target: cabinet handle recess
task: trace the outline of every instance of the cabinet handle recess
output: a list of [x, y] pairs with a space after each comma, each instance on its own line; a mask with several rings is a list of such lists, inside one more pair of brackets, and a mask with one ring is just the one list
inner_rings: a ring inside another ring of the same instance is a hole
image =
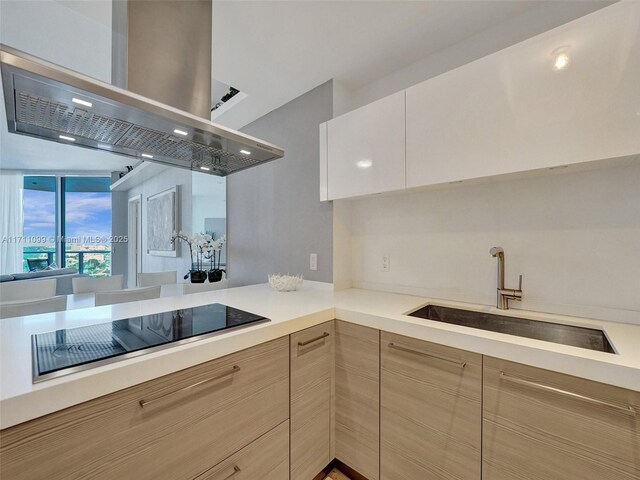
[[238, 473], [240, 472], [240, 468], [236, 465], [235, 465], [232, 473], [223, 479], [223, 480], [227, 480], [232, 478], [233, 477]]
[[331, 335], [329, 334], [331, 333], [325, 332], [323, 334], [306, 341], [302, 342], [303, 341], [298, 342], [298, 347], [303, 347], [323, 339]]
[[[212, 480], [216, 477], [209, 475], [207, 475], [207, 472], [211, 471], [211, 470], [216, 467], [212, 467], [209, 470], [200, 476], [193, 480]], [[233, 472], [229, 475], [221, 479], [222, 480], [228, 480], [232, 478], [242, 470], [236, 465], [234, 465], [233, 470]], [[202, 476], [202, 475], [206, 475], [207, 476]]]
[[636, 416], [636, 410], [630, 405], [620, 405], [593, 398], [569, 391], [543, 384], [507, 375], [506, 373], [501, 371], [500, 374], [501, 379], [514, 383], [530, 387], [536, 389], [561, 395], [585, 402], [615, 409], [620, 411], [628, 415]]
[[449, 359], [442, 357], [433, 355], [425, 352], [401, 345], [391, 342], [388, 344], [389, 348], [410, 353], [426, 356], [434, 359], [449, 363], [459, 367], [459, 368], [463, 368], [466, 366], [467, 362], [464, 361], [460, 362]]
[[143, 408], [157, 402], [161, 401], [169, 397], [179, 393], [193, 389], [222, 378], [232, 375], [240, 370], [240, 366], [234, 365], [231, 369], [225, 372], [219, 374], [215, 376], [201, 381], [174, 391], [151, 400], [145, 400], [143, 399], [139, 401], [140, 406]]

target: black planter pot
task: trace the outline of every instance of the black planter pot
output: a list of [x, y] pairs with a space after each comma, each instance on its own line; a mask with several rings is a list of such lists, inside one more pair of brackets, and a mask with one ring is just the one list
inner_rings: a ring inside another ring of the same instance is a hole
[[205, 271], [195, 270], [191, 270], [190, 273], [191, 283], [203, 283], [206, 281], [207, 277], [207, 272]]
[[208, 278], [210, 283], [221, 281], [222, 277], [223, 270], [217, 269], [213, 269], [208, 271]]

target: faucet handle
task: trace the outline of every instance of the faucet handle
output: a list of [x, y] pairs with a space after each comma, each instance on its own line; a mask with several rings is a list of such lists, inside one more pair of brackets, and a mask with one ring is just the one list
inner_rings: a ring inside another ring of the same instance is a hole
[[521, 273], [519, 276], [519, 285], [518, 289], [521, 293], [522, 291], [522, 282], [523, 276]]

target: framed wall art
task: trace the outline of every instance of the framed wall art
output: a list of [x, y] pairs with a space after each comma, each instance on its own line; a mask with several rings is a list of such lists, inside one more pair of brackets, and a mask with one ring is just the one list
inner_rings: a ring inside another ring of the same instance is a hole
[[178, 207], [177, 203], [178, 195], [178, 185], [151, 196], [147, 197], [147, 254], [157, 256], [176, 257], [178, 254], [177, 250], [178, 246], [176, 242], [172, 244], [171, 239], [173, 232], [178, 230]]

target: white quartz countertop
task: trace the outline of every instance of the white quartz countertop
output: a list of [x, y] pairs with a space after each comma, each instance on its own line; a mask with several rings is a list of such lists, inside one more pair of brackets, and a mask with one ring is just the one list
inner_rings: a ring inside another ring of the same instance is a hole
[[[305, 281], [297, 292], [276, 292], [265, 284], [109, 306], [0, 320], [0, 430], [98, 397], [268, 341], [335, 318], [374, 328], [614, 385], [640, 391], [640, 325], [626, 324], [516, 310], [499, 311], [492, 307], [429, 299], [422, 297], [353, 289], [333, 291], [331, 285]], [[40, 333], [218, 302], [264, 316], [272, 321], [254, 325], [65, 376], [32, 384], [31, 334]], [[616, 350], [617, 355], [410, 317], [405, 314], [428, 303], [530, 318], [539, 320], [603, 329]]]

